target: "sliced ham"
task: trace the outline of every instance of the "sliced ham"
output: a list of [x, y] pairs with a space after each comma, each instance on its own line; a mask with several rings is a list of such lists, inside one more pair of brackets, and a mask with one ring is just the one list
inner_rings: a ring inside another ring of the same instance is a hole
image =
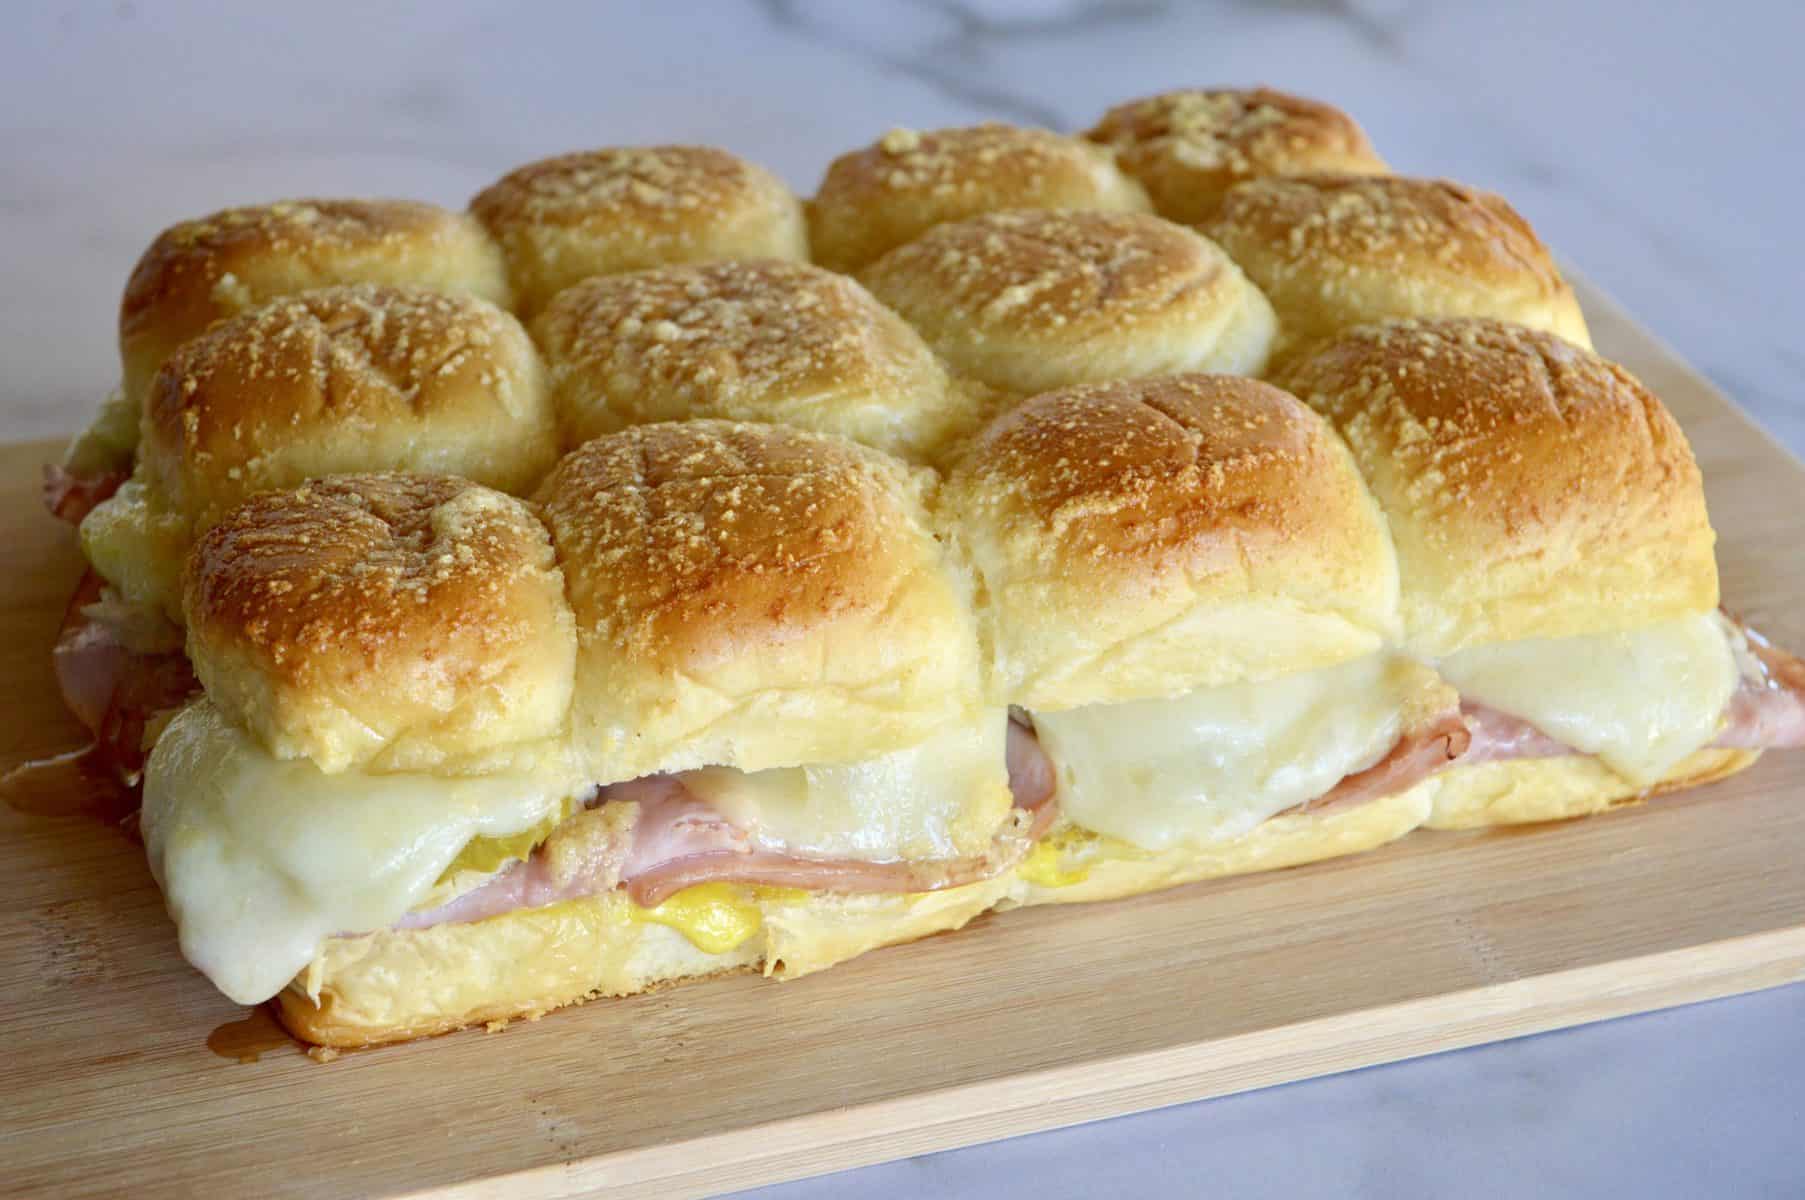
[[[481, 886], [437, 908], [407, 915], [396, 927], [408, 929], [475, 920], [624, 887], [634, 903], [651, 908], [691, 885], [721, 881], [842, 893], [885, 893], [939, 890], [989, 878], [1013, 864], [1057, 817], [1055, 769], [1023, 717], [1011, 716], [1006, 759], [1016, 814], [987, 855], [945, 860], [876, 862], [791, 855], [758, 847], [750, 834], [695, 797], [679, 775], [651, 776], [599, 789], [593, 803], [600, 806], [633, 804], [637, 814], [630, 824], [618, 823], [573, 837], [568, 831]], [[1457, 712], [1451, 711], [1402, 737], [1378, 764], [1347, 778], [1320, 799], [1299, 808], [1314, 812], [1355, 804], [1403, 790], [1456, 760], [1467, 746], [1467, 732]]]
[[1289, 811], [1319, 814], [1332, 809], [1349, 807], [1402, 792], [1464, 757], [1472, 738], [1460, 712], [1450, 710], [1428, 724], [1406, 732], [1383, 758], [1369, 768], [1344, 778], [1328, 792]]
[[[1749, 655], [1738, 655], [1743, 674], [1724, 712], [1722, 729], [1710, 745], [1717, 748], [1780, 749], [1805, 747], [1805, 663], [1739, 622], [1734, 622], [1747, 641]], [[1471, 701], [1463, 703], [1462, 711], [1472, 735], [1471, 746], [1463, 761], [1470, 764], [1528, 758], [1557, 757], [1582, 753], [1511, 714]]]
[[187, 658], [181, 651], [142, 653], [128, 647], [113, 626], [90, 615], [102, 594], [102, 579], [91, 570], [85, 574], [68, 603], [53, 654], [53, 667], [67, 707], [95, 737], [90, 761], [104, 764], [122, 779], [135, 783], [144, 761], [144, 728], [157, 713], [180, 706], [198, 687]]
[[102, 580], [93, 570], [86, 572], [67, 602], [52, 654], [53, 669], [66, 706], [91, 733], [99, 729], [126, 667], [129, 652], [110, 628], [89, 618], [85, 610], [101, 598]]
[[1725, 728], [1713, 744], [1724, 748], [1769, 749], [1805, 747], [1805, 661], [1774, 645], [1757, 632], [1742, 627], [1757, 668], [1745, 671], [1740, 685], [1727, 707]]
[[879, 862], [794, 855], [758, 847], [750, 834], [692, 795], [679, 775], [650, 776], [601, 788], [592, 802], [595, 806], [634, 805], [637, 814], [631, 824], [594, 822], [587, 829], [567, 828], [562, 835], [477, 888], [435, 909], [408, 914], [398, 928], [422, 928], [449, 922], [466, 922], [606, 891], [623, 884], [634, 903], [651, 908], [688, 886], [709, 882], [730, 882], [842, 893], [887, 893], [941, 890], [992, 877], [1013, 864], [1055, 817], [1053, 768], [1030, 730], [1012, 719], [1008, 743], [1009, 776], [1016, 812], [987, 854], [953, 859]]
[[1516, 759], [1556, 757], [1576, 753], [1571, 747], [1545, 734], [1523, 719], [1497, 709], [1471, 701], [1463, 701], [1462, 713], [1470, 733], [1470, 746], [1462, 762], [1467, 765]]
[[100, 472], [93, 474], [76, 474], [59, 465], [49, 464], [44, 467], [42, 493], [45, 508], [53, 515], [72, 524], [79, 524], [93, 508], [112, 496], [128, 477], [124, 472]]

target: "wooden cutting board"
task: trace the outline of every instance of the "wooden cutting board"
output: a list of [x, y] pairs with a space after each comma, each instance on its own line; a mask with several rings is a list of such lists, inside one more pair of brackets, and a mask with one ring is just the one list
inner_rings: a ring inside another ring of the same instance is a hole
[[[138, 847], [99, 824], [0, 813], [0, 1186], [4, 1194], [500, 1196], [690, 1195], [744, 1187], [1768, 986], [1805, 977], [1805, 753], [1777, 754], [1731, 781], [1643, 807], [1566, 825], [1484, 834], [1423, 834], [1363, 857], [1100, 905], [1018, 911], [784, 985], [742, 975], [584, 1007], [491, 1035], [468, 1033], [316, 1063], [287, 1045], [242, 1064], [208, 1050], [209, 1035], [246, 1017], [184, 964]], [[1805, 648], [1805, 469], [1596, 291], [1581, 291], [1602, 352], [1628, 363], [1676, 412], [1704, 465], [1727, 603], [1785, 645]], [[79, 562], [69, 537], [36, 504], [36, 468], [48, 445], [0, 447], [0, 747], [12, 760], [76, 746], [79, 732], [57, 702], [46, 654]]]

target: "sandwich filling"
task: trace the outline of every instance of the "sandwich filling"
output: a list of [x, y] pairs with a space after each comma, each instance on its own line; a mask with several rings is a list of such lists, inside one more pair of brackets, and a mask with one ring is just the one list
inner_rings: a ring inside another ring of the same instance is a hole
[[1690, 754], [1705, 748], [1767, 749], [1805, 746], [1805, 665], [1726, 615], [1712, 612], [1633, 631], [1573, 638], [1530, 640], [1468, 649], [1446, 657], [1437, 667], [1460, 690], [1464, 715], [1473, 737], [1468, 764], [1581, 754], [1595, 756], [1623, 778], [1645, 787], [1660, 781]]
[[[474, 920], [624, 888], [634, 904], [654, 909], [682, 890], [704, 884], [770, 885], [843, 893], [931, 891], [993, 877], [1022, 859], [1050, 811], [1051, 777], [1003, 716], [867, 762], [742, 773], [714, 768], [589, 787], [564, 746], [530, 746], [461, 766], [456, 773], [321, 771], [310, 761], [276, 759], [205, 700], [177, 713], [157, 742], [145, 790], [143, 824], [148, 855], [177, 923], [185, 955], [232, 999], [254, 1004], [282, 990], [333, 936]], [[1009, 757], [1021, 767], [1011, 779], [1003, 771]]]
[[1036, 731], [1054, 765], [1059, 810], [1076, 825], [1146, 851], [1217, 843], [1241, 837], [1279, 813], [1375, 798], [1403, 790], [1450, 763], [1466, 746], [1452, 696], [1428, 670], [1401, 656], [1382, 653], [1275, 679], [1201, 689], [1179, 697], [1095, 705], [1033, 716]]

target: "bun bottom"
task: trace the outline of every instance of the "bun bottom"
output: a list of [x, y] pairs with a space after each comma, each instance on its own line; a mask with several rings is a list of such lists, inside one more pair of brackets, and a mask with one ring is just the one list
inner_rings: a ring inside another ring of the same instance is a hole
[[1074, 826], [1050, 835], [1015, 873], [1014, 885], [999, 907], [1100, 901], [1134, 895], [1207, 879], [1279, 869], [1362, 852], [1402, 838], [1423, 824], [1430, 812], [1436, 779], [1430, 778], [1400, 793], [1327, 813], [1285, 814], [1269, 819], [1237, 839], [1211, 847], [1183, 846], [1151, 852]]
[[1640, 802], [1652, 796], [1709, 783], [1746, 769], [1761, 756], [1758, 750], [1708, 748], [1689, 755], [1653, 787], [1642, 787], [1617, 775], [1596, 758], [1583, 755], [1511, 760], [1451, 768], [1441, 773], [1426, 828], [1452, 830], [1570, 819]]
[[1653, 788], [1639, 789], [1588, 756], [1520, 760], [1451, 768], [1401, 793], [1330, 813], [1281, 815], [1222, 845], [1149, 851], [1072, 826], [1052, 833], [1017, 870], [983, 882], [936, 892], [854, 896], [789, 892], [748, 892], [747, 906], [757, 910], [757, 928], [742, 944], [719, 953], [702, 950], [675, 928], [651, 922], [619, 891], [468, 923], [330, 939], [317, 959], [279, 997], [279, 1016], [292, 1034], [319, 1045], [352, 1048], [413, 1039], [477, 1025], [528, 1019], [590, 999], [644, 993], [679, 981], [754, 969], [781, 979], [799, 977], [880, 947], [959, 928], [988, 909], [1109, 900], [1224, 876], [1281, 869], [1377, 848], [1419, 828], [1456, 829], [1563, 819], [1586, 815], [1725, 777], [1752, 765], [1759, 751], [1708, 748], [1686, 758]]
[[549, 1011], [593, 998], [628, 996], [684, 980], [760, 968], [775, 978], [796, 978], [876, 948], [958, 928], [995, 905], [1009, 887], [1010, 875], [938, 892], [854, 896], [787, 892], [760, 896], [749, 892], [748, 906], [757, 908], [758, 929], [739, 946], [714, 954], [699, 948], [675, 928], [651, 922], [619, 891], [472, 922], [330, 939], [312, 964], [278, 996], [278, 1016], [294, 1036], [322, 1046], [355, 1048], [440, 1034], [474, 1025], [536, 1019]]

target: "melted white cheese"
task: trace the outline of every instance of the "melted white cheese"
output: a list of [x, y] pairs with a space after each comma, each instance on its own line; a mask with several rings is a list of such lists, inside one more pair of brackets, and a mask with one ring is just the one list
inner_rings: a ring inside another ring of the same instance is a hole
[[1599, 759], [1623, 777], [1641, 785], [1657, 782], [1679, 761], [1714, 739], [1737, 680], [1737, 663], [1722, 620], [1714, 613], [1684, 618], [1632, 632], [1554, 639], [1532, 639], [1471, 648], [1447, 657], [1438, 664], [1439, 671], [1466, 697], [1526, 720], [1542, 732]]
[[175, 920], [185, 956], [234, 1001], [252, 1005], [275, 995], [334, 934], [384, 929], [417, 905], [471, 837], [519, 834], [557, 811], [575, 785], [562, 753], [549, 750], [540, 761], [473, 778], [410, 773], [374, 775], [352, 770], [326, 775], [308, 760], [278, 760], [202, 700], [178, 713], [156, 743], [145, 776], [142, 824], [149, 861]]
[[766, 848], [804, 855], [882, 861], [955, 857], [984, 852], [1011, 806], [1005, 763], [1006, 710], [997, 709], [966, 726], [951, 728], [909, 749], [859, 762], [746, 772], [723, 768], [706, 768], [684, 773], [685, 786]]
[[1257, 682], [1202, 689], [1177, 698], [1088, 706], [1062, 712], [1033, 714], [1039, 740], [1055, 764], [1061, 808], [1076, 824], [1150, 850], [1231, 839], [1284, 810], [1325, 793], [1343, 778], [1377, 762], [1398, 741], [1404, 704], [1422, 677], [1413, 665], [1386, 654], [1373, 654], [1331, 667]]

